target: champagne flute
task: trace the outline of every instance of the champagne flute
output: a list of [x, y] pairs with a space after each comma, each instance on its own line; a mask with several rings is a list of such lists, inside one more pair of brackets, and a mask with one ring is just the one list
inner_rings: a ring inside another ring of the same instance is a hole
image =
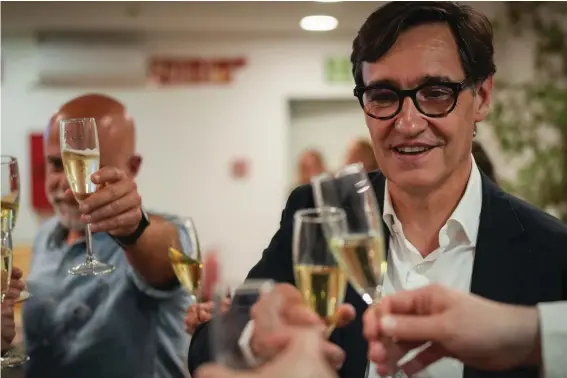
[[2, 217], [7, 219], [10, 230], [13, 230], [16, 222], [19, 208], [20, 196], [20, 182], [18, 164], [17, 160], [15, 157], [7, 155], [1, 155], [2, 175], [2, 184], [1, 207]]
[[[77, 202], [81, 203], [96, 191], [96, 186], [91, 179], [91, 175], [99, 169], [99, 146], [96, 123], [94, 118], [80, 118], [60, 121], [60, 145], [65, 174]], [[70, 269], [69, 273], [74, 275], [85, 276], [108, 274], [114, 270], [115, 266], [98, 261], [94, 255], [92, 245], [92, 236], [89, 223], [85, 228], [86, 250], [86, 262]]]
[[343, 210], [333, 207], [322, 207], [317, 209], [305, 209], [296, 212], [294, 216], [294, 224], [292, 244], [292, 252], [296, 285], [301, 293], [305, 304], [322, 318], [323, 318], [328, 326], [328, 335], [333, 331], [336, 323], [335, 315], [336, 311], [344, 299], [347, 283], [346, 275], [339, 267], [329, 248], [325, 235], [326, 228], [337, 234], [343, 234], [346, 228], [346, 216]]
[[351, 284], [369, 306], [381, 298], [383, 279], [386, 273], [387, 263], [385, 257], [383, 232], [379, 209], [372, 186], [362, 164], [356, 163], [345, 167], [334, 175], [326, 173], [317, 176], [312, 179], [312, 183], [316, 205], [320, 207], [336, 206], [345, 210], [347, 219], [347, 232], [331, 228], [326, 231], [333, 254], [348, 277]]
[[199, 302], [199, 293], [202, 269], [202, 253], [195, 225], [191, 218], [187, 218], [184, 223], [184, 227], [188, 234], [191, 245], [192, 256], [189, 256], [170, 246], [168, 255], [174, 271], [177, 278], [184, 288], [191, 296], [194, 303]]
[[[369, 306], [379, 301], [383, 295], [383, 280], [387, 271], [381, 215], [372, 185], [361, 163], [357, 163], [345, 166], [334, 175], [326, 173], [321, 174], [311, 179], [312, 183], [316, 205], [320, 207], [336, 206], [345, 209], [347, 220], [347, 231], [341, 229], [326, 227], [325, 232], [334, 255], [342, 269], [348, 277], [350, 283]], [[393, 363], [389, 377], [405, 377], [405, 373]], [[398, 348], [392, 340], [383, 340], [393, 348]]]
[[[1, 206], [2, 216], [8, 218], [11, 231], [14, 229], [18, 214], [20, 198], [20, 184], [19, 169], [17, 160], [15, 157], [7, 155], [1, 155], [1, 163], [3, 167], [2, 180], [2, 187]], [[16, 301], [17, 303], [25, 301], [30, 297], [30, 293], [25, 289], [20, 293], [20, 297]]]
[[[4, 298], [9, 289], [11, 279], [13, 262], [13, 247], [12, 234], [17, 218], [19, 206], [20, 194], [20, 179], [17, 159], [13, 156], [1, 155], [1, 230], [2, 234], [1, 247], [2, 261], [1, 265], [2, 295], [2, 302], [4, 302]], [[1, 367], [12, 367], [21, 365], [26, 362], [29, 358], [25, 352], [20, 348], [12, 348], [1, 358]], [[20, 292], [20, 296], [16, 303], [29, 298], [29, 292], [25, 291]]]
[[9, 223], [9, 218], [7, 218], [2, 215], [1, 220], [1, 267], [0, 271], [1, 277], [1, 301], [3, 304], [6, 294], [8, 293], [11, 279], [12, 271], [12, 267], [13, 257], [11, 245], [12, 245], [11, 234]]
[[11, 275], [13, 257], [12, 238], [12, 232], [17, 218], [19, 206], [20, 190], [19, 173], [17, 160], [15, 157], [7, 155], [1, 155], [1, 220], [2, 242], [2, 302], [9, 286]]

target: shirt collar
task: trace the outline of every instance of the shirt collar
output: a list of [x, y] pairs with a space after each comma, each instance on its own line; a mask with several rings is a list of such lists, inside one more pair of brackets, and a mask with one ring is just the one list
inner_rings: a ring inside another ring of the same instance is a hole
[[[452, 223], [457, 224], [463, 231], [469, 243], [475, 245], [478, 234], [478, 227], [480, 219], [480, 215], [482, 204], [482, 181], [480, 172], [473, 157], [472, 160], [472, 168], [464, 194], [453, 212], [446, 223], [447, 227]], [[394, 226], [401, 227], [400, 223], [396, 215], [391, 202], [391, 198], [388, 189], [388, 182], [386, 179], [384, 202], [383, 219], [392, 233]]]

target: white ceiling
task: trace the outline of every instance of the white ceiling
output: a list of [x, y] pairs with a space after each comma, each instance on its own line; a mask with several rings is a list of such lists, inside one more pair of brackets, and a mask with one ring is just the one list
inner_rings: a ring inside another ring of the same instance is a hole
[[[326, 14], [334, 16], [339, 20], [338, 28], [332, 32], [326, 32], [325, 36], [353, 36], [371, 12], [384, 3], [375, 1], [353, 1], [331, 2], [299, 1], [284, 2], [280, 1], [219, 1], [139, 2], [41, 1], [32, 2], [14, 1], [1, 1], [1, 25], [3, 34], [62, 31], [66, 32], [79, 31], [133, 32], [150, 33], [228, 34], [281, 35], [299, 35], [309, 33], [299, 29], [299, 22], [302, 17], [314, 14]], [[490, 13], [491, 9], [490, 3], [476, 1], [475, 5]]]

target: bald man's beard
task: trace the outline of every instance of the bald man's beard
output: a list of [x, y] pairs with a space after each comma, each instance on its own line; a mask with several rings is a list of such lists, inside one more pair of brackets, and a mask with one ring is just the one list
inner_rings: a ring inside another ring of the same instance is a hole
[[64, 196], [63, 192], [57, 192], [48, 194], [48, 199], [50, 203], [53, 207], [56, 215], [63, 226], [71, 231], [77, 232], [81, 233], [85, 231], [85, 224], [80, 220], [81, 214], [77, 205], [71, 204], [64, 200]]

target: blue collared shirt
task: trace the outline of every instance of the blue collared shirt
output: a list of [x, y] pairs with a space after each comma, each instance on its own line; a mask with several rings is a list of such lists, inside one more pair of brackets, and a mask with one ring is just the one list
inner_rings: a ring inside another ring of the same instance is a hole
[[[26, 348], [30, 358], [26, 367], [26, 377], [89, 378], [176, 378], [186, 377], [184, 363], [189, 344], [189, 337], [184, 330], [184, 319], [186, 308], [191, 302], [190, 297], [179, 284], [169, 290], [159, 290], [150, 286], [130, 265], [122, 248], [106, 233], [93, 233], [93, 249], [97, 260], [115, 265], [115, 271], [108, 275], [83, 277], [70, 275], [67, 270], [85, 261], [85, 241], [79, 241], [69, 246], [65, 241], [66, 231], [55, 217], [43, 224], [34, 243], [30, 271], [26, 283], [32, 297], [24, 303], [23, 316]], [[189, 254], [191, 248], [187, 232], [178, 221], [168, 216], [164, 216], [178, 226], [181, 244], [184, 252]]]

